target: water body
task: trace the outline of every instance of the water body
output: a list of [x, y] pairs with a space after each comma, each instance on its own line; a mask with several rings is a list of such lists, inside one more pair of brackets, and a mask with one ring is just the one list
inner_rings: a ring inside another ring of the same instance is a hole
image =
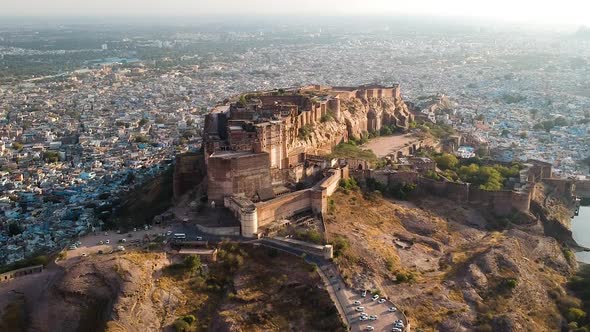
[[[580, 245], [584, 247], [590, 248], [590, 206], [582, 206], [580, 209], [579, 215], [574, 218], [572, 224], [572, 231], [574, 240]], [[580, 252], [575, 254], [578, 261], [590, 264], [590, 252]]]

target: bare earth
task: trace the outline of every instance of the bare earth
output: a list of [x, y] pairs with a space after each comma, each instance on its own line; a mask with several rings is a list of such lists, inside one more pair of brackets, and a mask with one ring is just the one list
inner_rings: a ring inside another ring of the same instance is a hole
[[379, 158], [387, 156], [393, 154], [399, 150], [403, 148], [412, 144], [418, 143], [422, 139], [417, 137], [412, 134], [395, 134], [397, 135], [378, 137], [370, 140], [370, 141], [361, 147], [372, 150]]

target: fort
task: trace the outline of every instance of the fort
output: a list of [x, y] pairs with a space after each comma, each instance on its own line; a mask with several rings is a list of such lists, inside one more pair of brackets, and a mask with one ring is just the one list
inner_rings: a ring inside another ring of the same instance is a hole
[[[248, 237], [259, 237], [259, 229], [274, 221], [308, 210], [319, 216], [327, 210], [327, 198], [336, 190], [340, 179], [349, 177], [348, 165], [335, 159], [326, 157], [337, 144], [368, 136], [369, 132], [379, 131], [385, 125], [408, 130], [413, 117], [402, 98], [399, 85], [395, 84], [390, 87], [371, 85], [356, 87], [331, 87], [316, 85], [287, 90], [279, 90], [246, 94], [235, 97], [216, 107], [206, 116], [203, 135], [204, 143], [204, 160], [207, 170], [206, 188], [209, 205], [228, 207], [240, 222], [242, 235]], [[191, 177], [190, 166], [188, 171], [178, 165], [183, 177]], [[187, 158], [182, 164], [199, 163], [196, 158]]]

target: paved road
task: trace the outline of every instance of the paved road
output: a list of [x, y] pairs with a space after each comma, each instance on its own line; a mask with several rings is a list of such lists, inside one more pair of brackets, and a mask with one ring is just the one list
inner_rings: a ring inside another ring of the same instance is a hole
[[[351, 331], [365, 331], [368, 325], [373, 326], [375, 331], [391, 331], [396, 320], [403, 319], [402, 314], [398, 311], [390, 313], [389, 308], [395, 305], [388, 301], [381, 304], [371, 299], [371, 295], [367, 294], [365, 298], [361, 297], [360, 291], [351, 289], [346, 286], [338, 270], [334, 264], [324, 259], [307, 254], [306, 261], [314, 263], [320, 268], [320, 274], [332, 299], [344, 321], [350, 326]], [[260, 241], [261, 244], [296, 255], [301, 256], [304, 252], [299, 249], [280, 245], [270, 242]], [[355, 311], [356, 305], [352, 304], [357, 300], [361, 302], [361, 306], [365, 307], [365, 312], [370, 315], [376, 315], [378, 318], [374, 321], [359, 321], [360, 313]]]

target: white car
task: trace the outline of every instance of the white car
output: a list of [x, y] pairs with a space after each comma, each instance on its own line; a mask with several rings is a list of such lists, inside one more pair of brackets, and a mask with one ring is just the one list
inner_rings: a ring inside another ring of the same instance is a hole
[[403, 330], [399, 328], [395, 327], [390, 331], [395, 332], [403, 332]]
[[366, 289], [365, 291], [364, 289], [361, 293], [362, 298], [363, 297], [366, 297], [367, 293]]
[[394, 325], [394, 327], [402, 329], [404, 328], [404, 324], [400, 322], [396, 322]]
[[391, 307], [387, 310], [390, 312], [396, 312], [397, 310], [397, 308], [395, 307]]
[[368, 320], [368, 317], [366, 316], [360, 316], [359, 321], [364, 321]]
[[105, 242], [106, 244], [110, 244], [110, 240], [108, 238]]
[[103, 245], [104, 243], [102, 240], [98, 242], [99, 245]]
[[358, 312], [364, 312], [365, 308], [361, 306], [359, 306], [354, 309]]
[[375, 294], [372, 298], [373, 301], [377, 300], [378, 298], [379, 300], [379, 295]]
[[172, 234], [172, 230], [171, 232], [170, 230], [166, 232], [166, 236], [170, 236]]
[[357, 300], [352, 303], [356, 306], [358, 306], [362, 303], [361, 302]]
[[86, 253], [82, 253], [82, 257], [86, 257], [89, 255]]
[[380, 298], [382, 299], [379, 299], [378, 303], [381, 304], [386, 302], [386, 299]]
[[136, 232], [137, 230], [137, 228], [133, 228], [133, 231]]
[[365, 330], [368, 331], [374, 331], [374, 327], [369, 325], [370, 326], [366, 326]]
[[369, 315], [369, 320], [373, 321], [377, 320], [378, 317], [375, 315], [371, 315], [370, 317]]

